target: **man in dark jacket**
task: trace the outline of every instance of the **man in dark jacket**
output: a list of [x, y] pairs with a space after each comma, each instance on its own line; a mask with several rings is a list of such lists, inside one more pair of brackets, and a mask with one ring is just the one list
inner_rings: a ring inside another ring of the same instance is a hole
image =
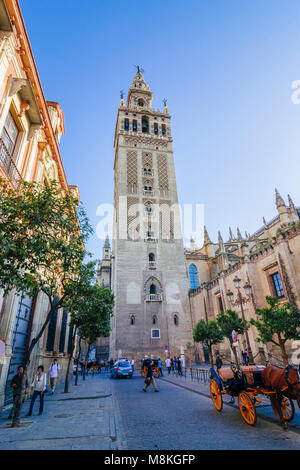
[[144, 392], [147, 392], [147, 389], [151, 383], [152, 383], [155, 392], [156, 392], [160, 391], [158, 390], [153, 376], [153, 361], [150, 361], [150, 363], [148, 366], [147, 371], [147, 375], [145, 381], [145, 386], [143, 389]]
[[[24, 371], [23, 366], [19, 366], [18, 368], [18, 372], [17, 373], [13, 378], [10, 385], [13, 389], [13, 406], [8, 417], [8, 419], [12, 419], [13, 418], [17, 402], [19, 398], [22, 391], [22, 383]], [[25, 387], [25, 393], [28, 393], [28, 382], [26, 378]]]

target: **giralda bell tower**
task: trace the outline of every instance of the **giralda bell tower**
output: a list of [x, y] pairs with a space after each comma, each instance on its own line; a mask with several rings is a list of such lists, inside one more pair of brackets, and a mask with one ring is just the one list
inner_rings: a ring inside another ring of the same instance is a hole
[[192, 342], [192, 327], [188, 296], [188, 280], [185, 261], [178, 202], [171, 133], [171, 118], [165, 100], [163, 113], [152, 108], [153, 95], [142, 74], [143, 70], [137, 66], [137, 73], [129, 90], [126, 104], [122, 92], [117, 118], [114, 144], [115, 152], [114, 175], [114, 225], [112, 263], [112, 286], [115, 296], [115, 309], [112, 321], [112, 332], [110, 340], [110, 358], [125, 357], [138, 359], [146, 355], [164, 359], [168, 355], [180, 355], [188, 342]]

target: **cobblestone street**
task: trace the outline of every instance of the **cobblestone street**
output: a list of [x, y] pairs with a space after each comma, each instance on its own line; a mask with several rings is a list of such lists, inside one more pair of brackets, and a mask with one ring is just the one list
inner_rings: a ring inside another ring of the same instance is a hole
[[[146, 394], [142, 392], [144, 382], [137, 372], [132, 380], [121, 379], [112, 381], [107, 374], [88, 376], [84, 383], [81, 378], [78, 386], [71, 385], [69, 395], [63, 395], [61, 385], [54, 396], [47, 394], [45, 401], [45, 410], [43, 416], [38, 416], [38, 404], [36, 403], [32, 418], [22, 418], [22, 422], [32, 422], [28, 427], [17, 429], [6, 429], [8, 410], [0, 418], [1, 427], [0, 432], [1, 449], [34, 450], [128, 450], [191, 450], [264, 449], [269, 450], [300, 449], [299, 410], [296, 411], [295, 423], [289, 425], [289, 431], [283, 431], [273, 416], [270, 407], [265, 407], [259, 410], [256, 427], [250, 427], [243, 422], [238, 409], [234, 406], [224, 406], [222, 413], [217, 413], [206, 394], [208, 387], [173, 375], [156, 380], [160, 393], [154, 393], [151, 385]], [[23, 407], [23, 416], [27, 413], [29, 406], [29, 401]]]

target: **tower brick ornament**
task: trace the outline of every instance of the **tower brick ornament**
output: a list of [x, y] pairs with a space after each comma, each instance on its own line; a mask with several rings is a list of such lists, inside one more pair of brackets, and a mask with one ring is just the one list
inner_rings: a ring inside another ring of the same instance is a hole
[[129, 91], [126, 104], [122, 98], [118, 111], [114, 143], [115, 153], [114, 176], [114, 222], [112, 248], [112, 288], [115, 295], [115, 309], [112, 321], [112, 331], [110, 339], [110, 357], [132, 357], [139, 359], [145, 355], [166, 358], [165, 345], [168, 344], [168, 354], [180, 355], [182, 347], [192, 341], [192, 322], [188, 296], [189, 286], [183, 244], [179, 211], [171, 132], [171, 117], [165, 105], [163, 112], [152, 108], [153, 95], [142, 74], [144, 70], [139, 65]]

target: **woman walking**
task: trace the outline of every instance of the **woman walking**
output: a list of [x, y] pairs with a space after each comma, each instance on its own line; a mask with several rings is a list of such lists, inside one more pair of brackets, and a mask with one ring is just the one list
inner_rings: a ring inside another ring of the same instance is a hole
[[40, 398], [40, 403], [39, 414], [40, 416], [43, 412], [44, 402], [44, 393], [46, 389], [47, 381], [47, 376], [44, 372], [44, 368], [41, 364], [38, 368], [37, 373], [34, 378], [33, 382], [31, 386], [34, 390], [33, 395], [31, 401], [30, 408], [28, 414], [25, 416], [31, 416], [32, 414], [33, 407], [37, 397], [39, 396]]

